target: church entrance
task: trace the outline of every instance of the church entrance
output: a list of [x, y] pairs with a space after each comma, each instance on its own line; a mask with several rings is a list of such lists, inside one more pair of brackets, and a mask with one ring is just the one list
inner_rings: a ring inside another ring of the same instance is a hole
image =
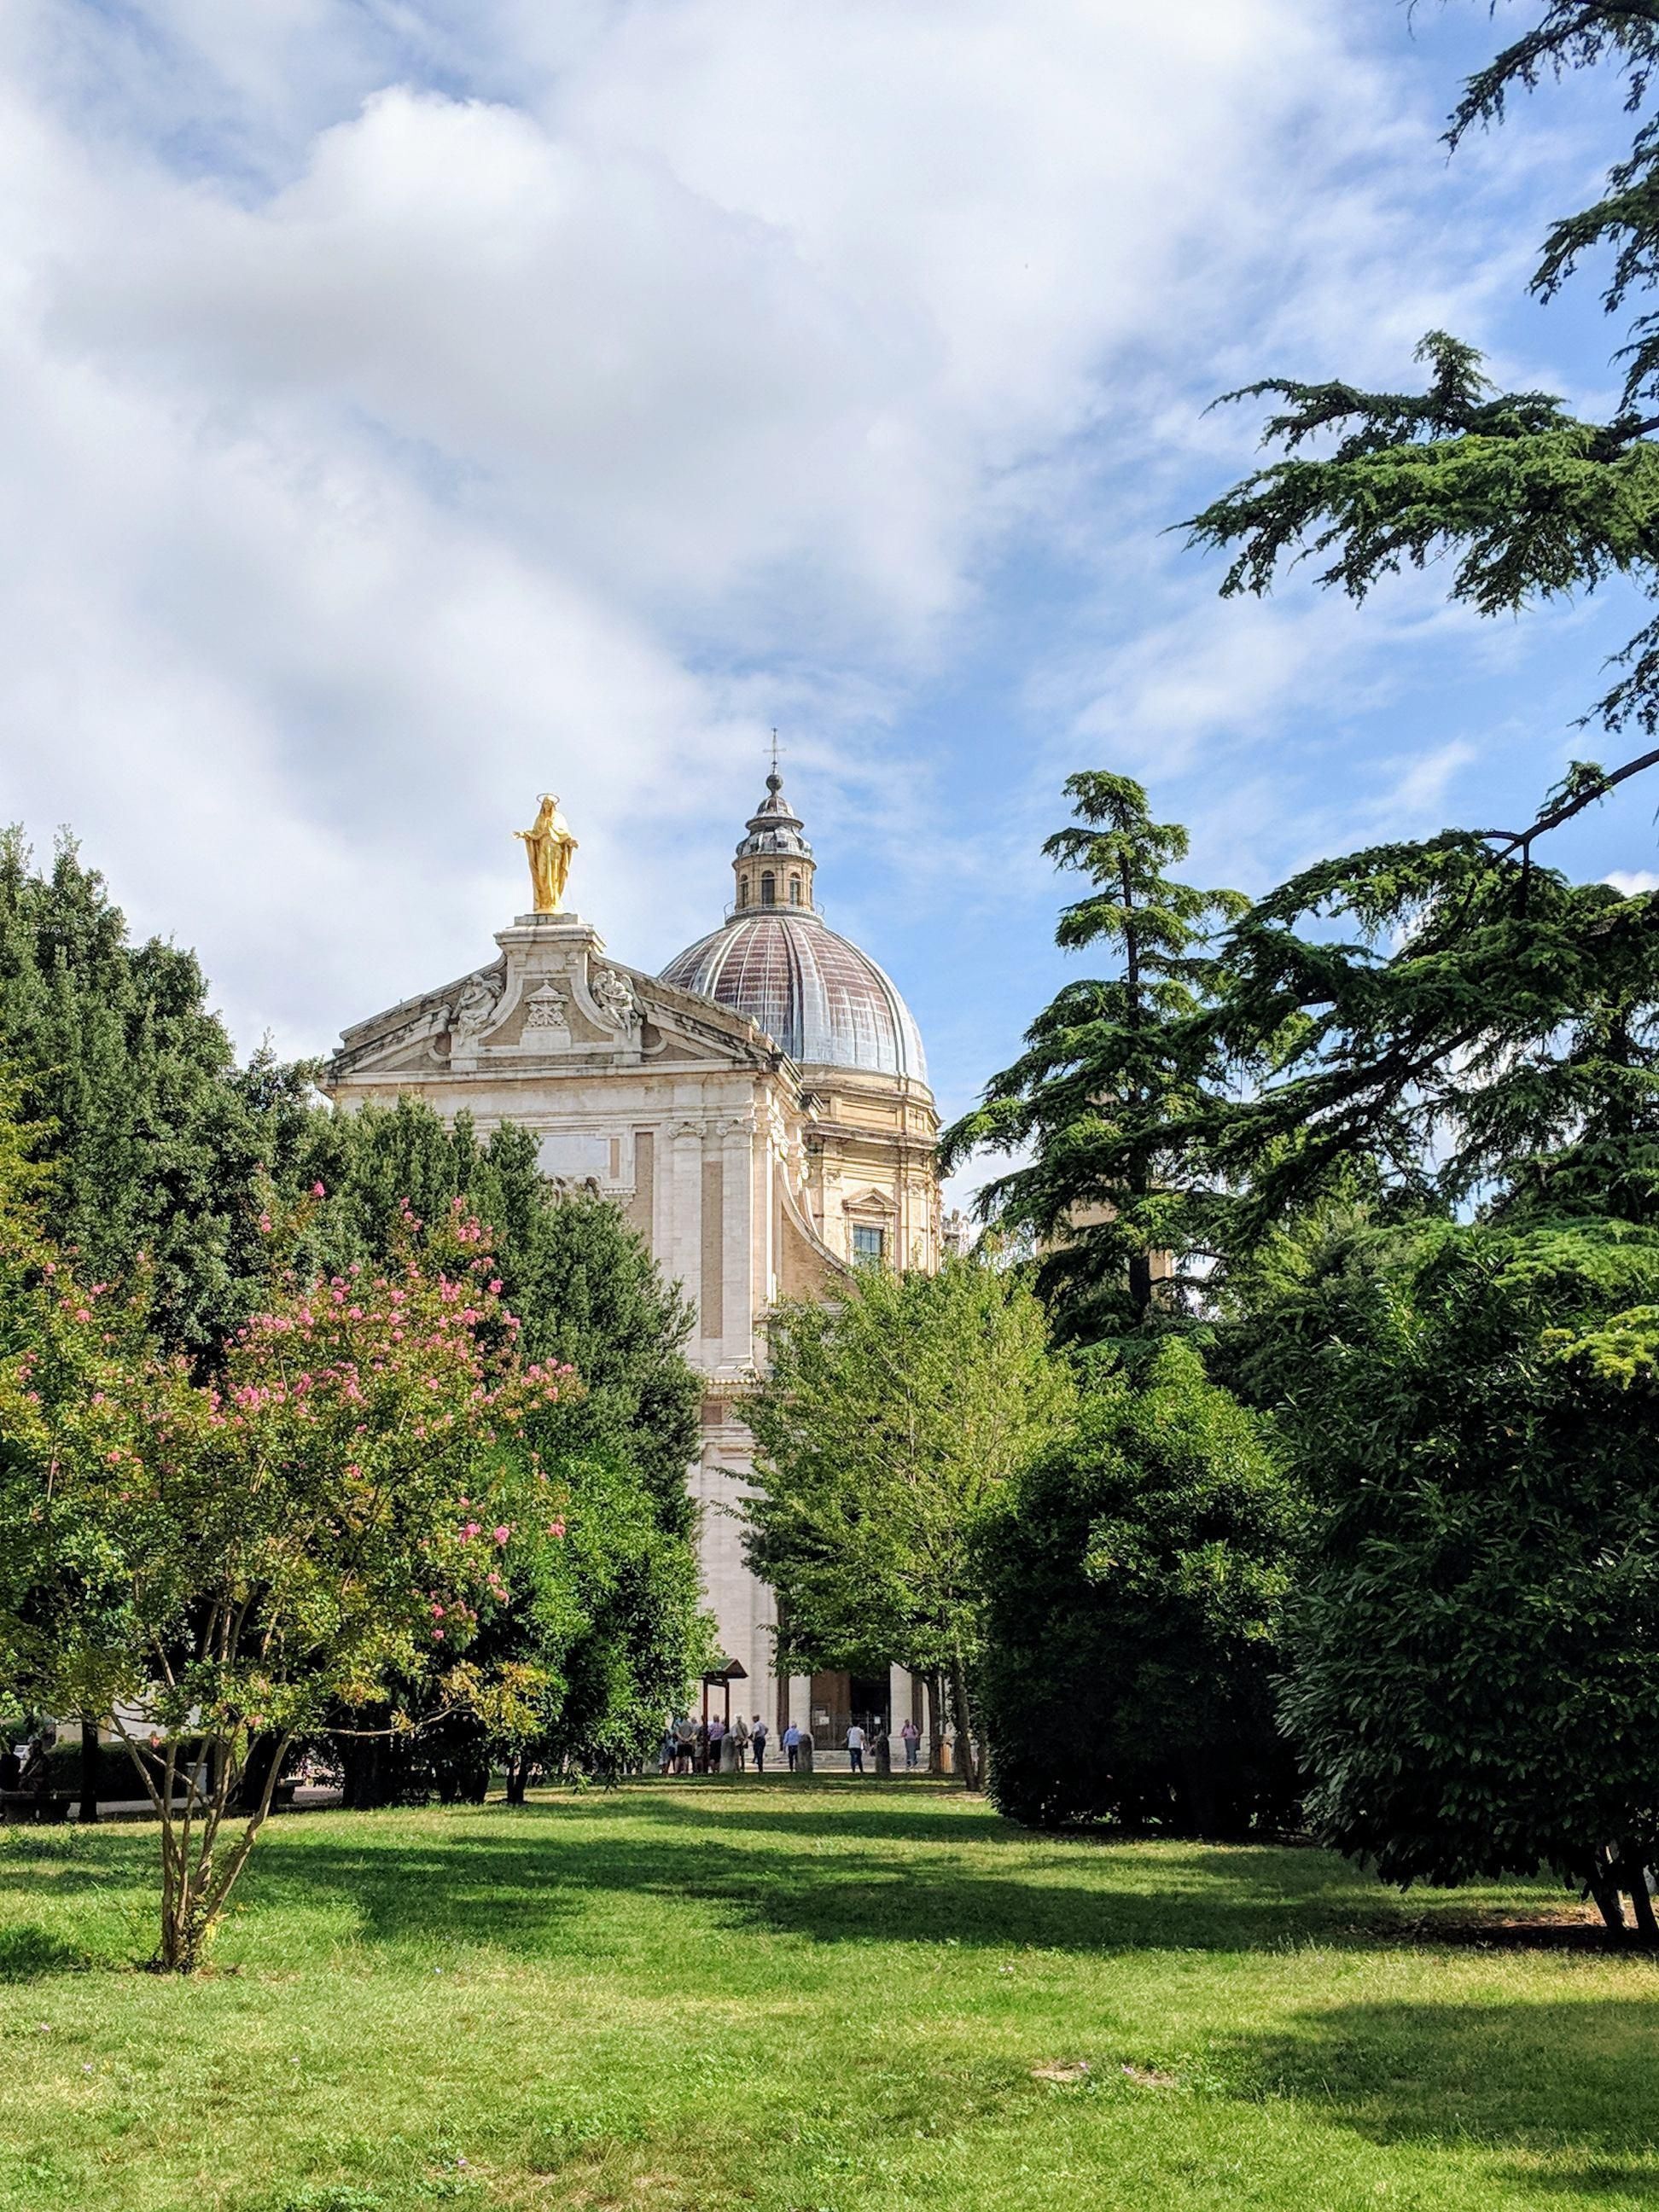
[[823, 1670], [814, 1673], [811, 1679], [810, 1723], [815, 1750], [839, 1750], [844, 1747], [848, 1728], [855, 1721], [871, 1739], [890, 1725], [890, 1676], [864, 1677], [844, 1671]]

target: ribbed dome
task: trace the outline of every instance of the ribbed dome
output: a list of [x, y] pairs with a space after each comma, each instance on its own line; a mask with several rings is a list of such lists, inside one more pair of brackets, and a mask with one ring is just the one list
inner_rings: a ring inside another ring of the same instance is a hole
[[926, 1083], [925, 1057], [916, 1025], [896, 987], [877, 963], [857, 947], [832, 931], [811, 909], [763, 908], [737, 915], [726, 925], [681, 952], [660, 972], [663, 982], [708, 997], [755, 1020], [794, 1060], [903, 1076]]

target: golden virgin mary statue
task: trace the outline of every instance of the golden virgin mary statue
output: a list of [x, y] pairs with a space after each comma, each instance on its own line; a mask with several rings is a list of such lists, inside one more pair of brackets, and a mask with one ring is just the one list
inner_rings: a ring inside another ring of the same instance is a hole
[[559, 809], [557, 795], [542, 794], [538, 815], [531, 830], [513, 833], [525, 842], [532, 883], [533, 910], [538, 914], [557, 915], [563, 910], [562, 902], [569, 872], [570, 860], [578, 845]]

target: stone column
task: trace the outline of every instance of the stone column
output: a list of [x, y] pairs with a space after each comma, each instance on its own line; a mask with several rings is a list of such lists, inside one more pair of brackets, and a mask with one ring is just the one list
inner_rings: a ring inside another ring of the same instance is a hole
[[752, 1111], [727, 1117], [720, 1124], [723, 1169], [724, 1362], [744, 1370], [754, 1359], [755, 1323], [765, 1297], [757, 1295], [754, 1247], [755, 1116]]
[[684, 1120], [670, 1123], [665, 1200], [668, 1211], [669, 1241], [664, 1272], [672, 1279], [678, 1278], [690, 1297], [698, 1301], [697, 1335], [694, 1346], [694, 1363], [707, 1372], [701, 1307], [702, 1220], [702, 1124], [698, 1121]]

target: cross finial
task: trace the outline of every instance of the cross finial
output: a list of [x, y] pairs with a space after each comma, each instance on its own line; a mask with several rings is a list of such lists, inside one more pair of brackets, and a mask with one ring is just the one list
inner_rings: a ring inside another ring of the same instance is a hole
[[774, 726], [771, 732], [770, 755], [771, 762], [771, 773], [775, 776], [778, 773], [780, 748], [777, 728]]

